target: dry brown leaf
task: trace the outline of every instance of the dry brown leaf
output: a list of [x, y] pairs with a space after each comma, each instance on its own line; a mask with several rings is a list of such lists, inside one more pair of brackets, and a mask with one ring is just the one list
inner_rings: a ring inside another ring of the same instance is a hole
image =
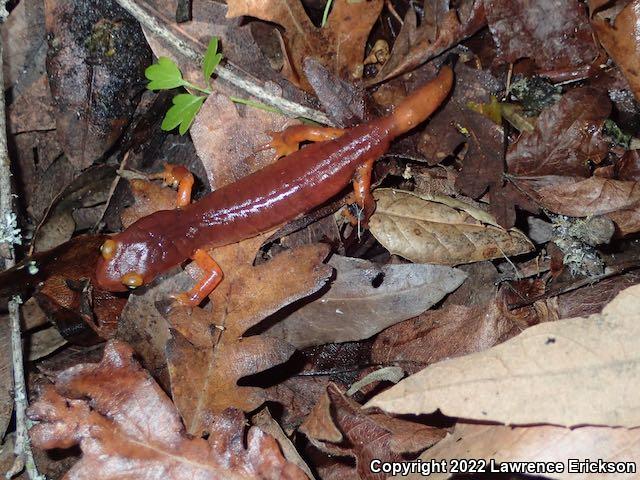
[[[249, 412], [261, 405], [267, 398], [264, 389], [248, 386], [238, 386], [237, 381], [242, 377], [263, 371], [287, 360], [294, 351], [293, 347], [280, 340], [262, 335], [241, 337], [246, 331], [283, 307], [318, 290], [332, 274], [332, 268], [322, 263], [328, 252], [327, 245], [311, 245], [284, 252], [265, 263], [253, 267], [255, 253], [263, 240], [262, 236], [213, 250], [213, 255], [225, 273], [224, 281], [211, 295], [212, 311], [198, 317], [200, 321], [175, 333], [167, 345], [167, 356], [173, 397], [190, 433], [200, 433], [205, 426], [207, 416], [232, 406]], [[178, 326], [184, 322], [180, 317], [190, 314], [184, 309], [176, 309], [171, 315], [171, 324]], [[199, 335], [203, 328], [203, 320], [205, 329], [212, 329], [210, 337], [202, 339]]]
[[489, 350], [432, 365], [377, 396], [367, 404], [395, 413], [427, 413], [439, 409], [446, 415], [512, 424], [550, 423], [565, 426], [588, 424], [633, 427], [640, 425], [640, 411], [635, 393], [629, 386], [635, 384], [640, 374], [640, 362], [638, 357], [640, 333], [640, 285], [623, 290], [599, 315], [539, 324], [528, 329], [516, 337]]
[[510, 146], [506, 158], [509, 172], [515, 175], [565, 175], [588, 176], [590, 172], [589, 161], [599, 164], [608, 152], [609, 142], [602, 134], [602, 128], [611, 111], [611, 103], [605, 92], [591, 87], [575, 88], [563, 95], [559, 101], [543, 111], [537, 119], [534, 132], [523, 132], [516, 142]]
[[272, 416], [268, 408], [266, 407], [251, 417], [252, 424], [277, 440], [285, 458], [290, 462], [298, 466], [306, 475], [310, 480], [314, 480], [314, 476], [307, 464], [296, 449], [291, 440], [286, 435], [280, 426]]
[[104, 203], [108, 198], [109, 190], [116, 175], [115, 168], [107, 165], [97, 165], [84, 171], [70, 183], [63, 188], [53, 201], [45, 213], [43, 218], [33, 234], [32, 247], [34, 251], [38, 252], [54, 248], [70, 239], [76, 229], [76, 223], [73, 216], [74, 211], [80, 208]]
[[8, 108], [8, 129], [14, 134], [25, 132], [54, 130], [56, 126], [55, 121], [55, 114], [53, 101], [51, 94], [47, 76], [43, 73], [39, 79], [33, 82]]
[[543, 207], [552, 212], [575, 217], [582, 217], [606, 214], [615, 223], [619, 234], [624, 235], [640, 231], [640, 189], [637, 181], [624, 181], [595, 176], [586, 179], [578, 177], [574, 177], [554, 175], [535, 177], [510, 177], [517, 187], [528, 195]]
[[466, 276], [459, 270], [444, 266], [416, 264], [380, 266], [368, 261], [334, 255], [328, 263], [336, 269], [336, 277], [327, 292], [293, 312], [266, 331], [268, 335], [283, 339], [299, 348], [330, 343], [344, 342], [365, 339], [392, 325], [424, 312], [464, 282]]
[[538, 323], [555, 319], [555, 312], [550, 312], [545, 302], [537, 302], [532, 306], [512, 310], [508, 309], [510, 289], [503, 288], [490, 300], [478, 305], [447, 305], [391, 327], [377, 336], [371, 351], [372, 362], [383, 364], [398, 364], [410, 373], [414, 373], [429, 365], [442, 360], [485, 350], [518, 334], [524, 328]]
[[23, 92], [31, 87], [45, 72], [45, 63], [47, 48], [43, 2], [19, 2], [1, 27], [4, 53], [3, 58], [3, 70], [4, 90], [12, 89], [12, 94], [14, 99], [22, 96]]
[[177, 411], [165, 393], [133, 359], [133, 350], [123, 342], [112, 341], [107, 345], [102, 361], [97, 364], [79, 364], [56, 375], [55, 386], [47, 386], [39, 400], [29, 408], [29, 417], [40, 422], [29, 431], [33, 444], [42, 449], [66, 448], [79, 443], [84, 453], [65, 478], [94, 480], [118, 478], [127, 479], [155, 479], [159, 476], [175, 479], [306, 479], [304, 473], [283, 458], [274, 439], [255, 428], [249, 430], [245, 449], [244, 444], [244, 416], [233, 412], [210, 420], [208, 440], [186, 436]]
[[431, 0], [424, 0], [424, 16], [419, 27], [414, 7], [410, 6], [388, 60], [371, 83], [378, 83], [411, 70], [448, 49], [479, 30], [486, 25], [483, 0], [465, 0], [456, 3], [456, 8], [449, 8], [449, 2], [443, 2]]
[[347, 0], [335, 0], [326, 24], [323, 28], [317, 28], [308, 17], [300, 0], [281, 0], [277, 2], [266, 2], [262, 0], [229, 0], [227, 17], [234, 17], [245, 15], [254, 17], [281, 25], [284, 29], [283, 37], [283, 56], [287, 59], [283, 73], [294, 83], [310, 92], [314, 92], [304, 73], [304, 59], [313, 57], [341, 78], [349, 80], [356, 80], [362, 77], [365, 44], [374, 23], [380, 14], [384, 0], [371, 0], [364, 2], [351, 2]]
[[377, 203], [377, 209], [370, 221], [370, 228], [372, 233], [380, 243], [392, 253], [402, 256], [414, 262], [454, 265], [511, 256], [529, 252], [534, 248], [526, 236], [516, 229], [505, 230], [495, 225], [495, 221], [488, 214], [448, 197], [433, 197], [433, 201], [404, 191], [389, 189], [379, 189], [374, 192]]
[[600, 42], [610, 56], [617, 64], [624, 74], [637, 100], [640, 100], [640, 40], [637, 34], [640, 23], [640, 0], [632, 0], [626, 6], [616, 17], [612, 26], [606, 19], [597, 14], [592, 18], [592, 24]]
[[325, 393], [300, 429], [312, 442], [317, 447], [332, 455], [347, 455], [355, 457], [359, 476], [362, 480], [381, 480], [387, 477], [383, 473], [373, 474], [369, 467], [371, 460], [378, 459], [385, 461], [401, 461], [404, 454], [420, 452], [437, 442], [445, 436], [446, 430], [387, 416], [383, 413], [363, 411], [360, 404], [343, 394], [335, 384], [329, 384]]
[[[466, 424], [458, 424], [453, 433], [421, 455], [420, 459], [426, 462], [431, 460], [474, 459], [485, 459], [487, 463], [486, 471], [490, 472], [489, 461], [494, 460], [496, 465], [503, 462], [562, 462], [565, 471], [561, 473], [545, 474], [545, 478], [568, 480], [578, 478], [582, 480], [619, 479], [638, 479], [638, 474], [625, 475], [621, 473], [607, 474], [600, 472], [568, 473], [568, 460], [572, 459], [611, 462], [633, 462], [637, 464], [640, 460], [640, 429], [632, 429], [597, 427], [585, 427], [570, 429], [551, 426], [519, 427], [515, 428], [496, 425]], [[433, 480], [445, 480], [451, 476], [447, 473], [433, 473], [428, 477]], [[390, 477], [416, 480], [425, 478], [419, 475], [410, 475], [402, 477]]]
[[198, 114], [190, 131], [196, 150], [203, 163], [210, 184], [213, 190], [261, 169], [274, 161], [274, 150], [261, 148], [272, 140], [267, 132], [279, 132], [292, 125], [298, 124], [298, 121], [258, 109], [244, 110], [244, 116], [239, 111], [237, 106], [224, 95], [213, 94], [208, 97]]

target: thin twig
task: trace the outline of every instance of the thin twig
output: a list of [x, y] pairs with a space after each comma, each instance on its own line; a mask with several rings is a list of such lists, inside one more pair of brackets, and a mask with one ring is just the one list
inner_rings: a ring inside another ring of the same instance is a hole
[[[11, 332], [12, 362], [13, 366], [15, 411], [16, 419], [16, 439], [14, 449], [15, 458], [14, 463], [6, 474], [6, 478], [10, 478], [19, 473], [26, 468], [28, 477], [32, 480], [43, 478], [39, 473], [35, 464], [28, 435], [28, 421], [26, 417], [27, 398], [24, 371], [19, 309], [20, 301], [19, 297], [15, 297], [8, 303]], [[4, 95], [0, 95], [0, 219], [12, 218], [15, 214], [13, 210], [13, 200], [11, 184], [11, 171], [7, 145]], [[5, 254], [4, 263], [5, 268], [12, 268], [15, 264], [15, 251], [13, 245], [13, 236], [8, 236], [4, 250]], [[0, 25], [6, 18], [6, 0], [0, 2]], [[2, 40], [0, 37], [0, 59], [4, 58]], [[0, 85], [4, 85], [3, 73], [0, 68]]]
[[[219, 65], [216, 70], [217, 76], [221, 79], [265, 103], [272, 106], [293, 117], [304, 117], [326, 125], [333, 125], [325, 113], [302, 105], [284, 98], [273, 93], [258, 84], [256, 80], [240, 74], [229, 66]], [[190, 44], [182, 39], [162, 24], [157, 19], [142, 8], [133, 0], [115, 0], [142, 25], [152, 33], [160, 37], [171, 45], [185, 57], [199, 65], [203, 58], [203, 52], [195, 51]]]

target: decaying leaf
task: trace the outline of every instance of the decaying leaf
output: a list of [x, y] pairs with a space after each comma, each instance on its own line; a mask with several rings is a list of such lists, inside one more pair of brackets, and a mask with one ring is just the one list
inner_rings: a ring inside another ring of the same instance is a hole
[[[559, 462], [565, 467], [563, 471], [544, 475], [544, 477], [562, 480], [570, 480], [578, 475], [581, 479], [590, 480], [608, 479], [612, 480], [637, 478], [637, 474], [611, 473], [583, 471], [579, 474], [569, 472], [568, 464], [569, 458], [580, 461], [597, 458], [603, 462], [632, 462], [636, 464], [640, 456], [638, 445], [640, 441], [640, 429], [609, 428], [603, 427], [585, 427], [570, 429], [552, 426], [516, 427], [474, 424], [458, 424], [453, 432], [442, 441], [422, 454], [419, 458], [428, 463], [432, 458], [438, 461], [465, 458], [493, 460], [497, 470], [500, 463], [513, 462], [536, 462], [543, 463]], [[450, 473], [431, 473], [430, 478], [436, 480], [444, 480], [450, 477]], [[411, 475], [400, 478], [416, 480], [424, 478], [418, 475]]]
[[71, 161], [80, 168], [85, 168], [104, 154], [117, 140], [133, 115], [143, 84], [143, 70], [150, 61], [150, 53], [138, 23], [114, 1], [87, 1], [61, 2], [57, 0], [45, 0], [46, 24], [49, 42], [47, 58], [47, 71], [52, 94], [56, 104], [57, 114], [56, 118], [57, 134], [63, 149]]
[[440, 54], [474, 33], [486, 25], [483, 0], [465, 0], [456, 3], [456, 8], [449, 8], [449, 2], [442, 2], [435, 0], [424, 0], [424, 16], [419, 27], [417, 20], [416, 12], [410, 7], [404, 19], [401, 30], [395, 41], [389, 59], [371, 83], [378, 83], [411, 70], [430, 59]]
[[602, 136], [602, 128], [611, 111], [611, 103], [605, 93], [595, 88], [584, 87], [574, 89], [563, 95], [559, 101], [542, 112], [536, 122], [534, 132], [524, 132], [509, 149], [507, 155], [507, 162], [509, 173], [517, 175], [573, 175], [585, 177], [590, 175], [589, 161], [599, 164], [608, 152], [609, 142]]
[[485, 0], [487, 20], [497, 46], [500, 60], [507, 62], [514, 62], [522, 58], [533, 58], [540, 67], [547, 70], [575, 68], [592, 62], [597, 57], [597, 50], [592, 37], [592, 32], [585, 7], [577, 0], [571, 0], [560, 3], [555, 0], [539, 0], [532, 2], [525, 0]]
[[591, 20], [600, 42], [610, 56], [617, 64], [624, 74], [636, 98], [640, 101], [640, 40], [636, 34], [640, 21], [640, 0], [631, 0], [616, 17], [612, 25], [598, 14]]
[[343, 394], [335, 384], [329, 384], [324, 394], [313, 411], [301, 427], [301, 431], [307, 435], [314, 445], [331, 454], [338, 455], [348, 455], [356, 458], [359, 477], [364, 480], [380, 480], [386, 478], [386, 474], [382, 473], [374, 474], [369, 467], [372, 459], [379, 459], [386, 461], [401, 461], [404, 454], [417, 453], [429, 447], [444, 437], [446, 430], [391, 417], [378, 412], [364, 412], [359, 404]]
[[372, 361], [382, 364], [398, 364], [410, 373], [414, 373], [431, 364], [443, 360], [485, 350], [516, 335], [529, 326], [555, 318], [555, 312], [550, 312], [548, 306], [543, 302], [537, 302], [533, 305], [509, 311], [508, 306], [509, 300], [508, 289], [503, 288], [491, 299], [479, 305], [461, 305], [451, 304], [432, 311], [428, 311], [417, 317], [395, 325], [386, 330], [376, 337], [371, 354]]
[[640, 328], [640, 286], [634, 286], [623, 291], [598, 315], [539, 324], [528, 329], [516, 337], [487, 351], [434, 364], [375, 397], [366, 406], [376, 406], [393, 413], [426, 413], [439, 409], [446, 415], [512, 424], [548, 423], [565, 426], [572, 426], [585, 424], [633, 427], [640, 425], [636, 396], [628, 387], [636, 382], [640, 371], [640, 363], [637, 357]]
[[67, 475], [69, 479], [152, 479], [161, 476], [176, 479], [306, 479], [304, 473], [283, 458], [274, 439], [255, 428], [250, 429], [244, 446], [244, 417], [232, 411], [209, 419], [209, 440], [187, 437], [177, 411], [167, 396], [148, 374], [133, 359], [133, 350], [125, 343], [113, 341], [107, 345], [102, 361], [97, 364], [80, 364], [57, 374], [54, 386], [46, 387], [39, 400], [29, 408], [29, 417], [40, 422], [29, 431], [33, 444], [43, 449], [64, 448], [79, 444], [84, 454]]
[[383, 5], [383, 0], [370, 0], [366, 2], [351, 2], [347, 0], [334, 0], [326, 25], [321, 28], [316, 28], [307, 15], [300, 0], [282, 0], [275, 3], [265, 2], [261, 0], [229, 0], [227, 17], [234, 17], [245, 15], [276, 23], [284, 28], [282, 49], [285, 60], [284, 74], [294, 83], [311, 92], [313, 91], [304, 74], [304, 59], [310, 57], [315, 58], [340, 77], [349, 80], [356, 80], [362, 77], [364, 52], [365, 43], [372, 27], [379, 15]]
[[458, 287], [466, 277], [462, 271], [443, 266], [416, 264], [379, 266], [367, 261], [334, 255], [328, 263], [336, 269], [336, 277], [327, 292], [292, 313], [267, 330], [268, 335], [283, 339], [299, 348], [328, 343], [335, 343], [365, 339], [394, 324], [422, 313]]
[[597, 176], [586, 178], [555, 175], [510, 177], [518, 188], [526, 193], [543, 207], [552, 212], [575, 217], [583, 217], [595, 215], [607, 215], [616, 225], [619, 234], [624, 235], [640, 231], [640, 190], [636, 181], [626, 181]]
[[3, 24], [1, 29], [4, 53], [3, 58], [3, 70], [4, 90], [12, 88], [12, 93], [15, 97], [19, 97], [37, 81], [45, 71], [44, 67], [47, 48], [44, 15], [44, 7], [43, 2], [20, 2], [11, 10], [11, 14]]
[[524, 234], [514, 229], [507, 231], [497, 226], [489, 214], [447, 197], [435, 197], [428, 199], [407, 192], [390, 189], [379, 189], [374, 192], [377, 203], [377, 209], [370, 221], [371, 231], [378, 241], [393, 254], [397, 254], [415, 262], [453, 265], [522, 254], [533, 250], [533, 246]]
[[[34, 251], [44, 251], [55, 247], [70, 239], [77, 226], [73, 215], [77, 209], [84, 207], [91, 207], [106, 201], [111, 184], [116, 175], [115, 168], [105, 165], [101, 165], [88, 169], [76, 178], [58, 194], [45, 214], [44, 218], [34, 233], [33, 246]], [[88, 225], [82, 225], [83, 229]]]

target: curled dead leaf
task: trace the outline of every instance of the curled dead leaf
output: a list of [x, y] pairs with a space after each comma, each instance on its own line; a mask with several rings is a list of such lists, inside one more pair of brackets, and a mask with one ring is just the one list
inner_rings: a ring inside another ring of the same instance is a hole
[[505, 230], [498, 226], [489, 214], [448, 197], [423, 197], [404, 191], [389, 189], [378, 189], [374, 193], [377, 203], [377, 209], [370, 221], [371, 232], [381, 244], [391, 252], [418, 263], [431, 263], [447, 265], [454, 265], [522, 254], [532, 251], [534, 247], [524, 234], [515, 229]]

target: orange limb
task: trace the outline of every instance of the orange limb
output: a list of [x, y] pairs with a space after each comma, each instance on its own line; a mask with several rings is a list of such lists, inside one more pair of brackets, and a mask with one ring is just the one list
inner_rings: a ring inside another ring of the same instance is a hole
[[353, 199], [355, 204], [359, 207], [358, 217], [351, 215], [350, 221], [353, 225], [357, 223], [366, 225], [370, 216], [373, 212], [375, 208], [375, 201], [371, 193], [371, 180], [374, 161], [370, 160], [358, 167], [353, 181], [354, 191]]
[[178, 208], [188, 205], [191, 201], [191, 196], [194, 183], [194, 178], [192, 173], [185, 167], [181, 165], [167, 164], [166, 164], [163, 172], [150, 175], [148, 178], [153, 179], [161, 179], [164, 184], [178, 189], [177, 193], [176, 204]]
[[219, 265], [215, 261], [205, 250], [197, 249], [191, 258], [195, 261], [199, 268], [204, 271], [204, 276], [196, 284], [192, 289], [187, 292], [180, 293], [173, 296], [176, 302], [181, 306], [192, 307], [198, 306], [203, 300], [207, 298], [223, 279], [223, 273]]
[[307, 125], [293, 125], [280, 132], [269, 132], [272, 139], [269, 143], [265, 145], [264, 149], [273, 148], [276, 152], [276, 159], [285, 156], [298, 150], [300, 142], [309, 141], [316, 142], [336, 139], [345, 133], [345, 129]]

